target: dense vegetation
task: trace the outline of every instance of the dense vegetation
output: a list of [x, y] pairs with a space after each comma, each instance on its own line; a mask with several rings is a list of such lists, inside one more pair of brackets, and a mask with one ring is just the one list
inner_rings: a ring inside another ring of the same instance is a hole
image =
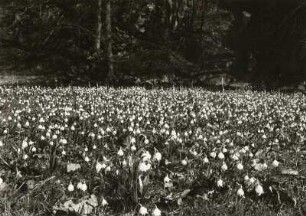
[[135, 81], [142, 82], [146, 80], [164, 80], [168, 82], [185, 83], [207, 80], [211, 75], [228, 74], [239, 80], [243, 80], [274, 87], [279, 86], [285, 83], [294, 84], [302, 82], [305, 78], [305, 13], [305, 0], [260, 1], [256, 0], [181, 0], [177, 1], [169, 0], [109, 0], [105, 1], [99, 0], [92, 1], [78, 0], [39, 0], [15, 1], [2, 0], [0, 6], [4, 13], [1, 22], [1, 47], [7, 51], [2, 56], [9, 65], [32, 70], [41, 74], [51, 73], [63, 76], [71, 80], [85, 81], [94, 80], [104, 80], [108, 77], [107, 81], [118, 80], [135, 84]]
[[23, 212], [29, 214], [71, 212], [87, 215], [94, 212], [99, 215], [128, 212], [132, 215], [145, 215], [148, 210], [151, 215], [158, 216], [162, 213], [168, 215], [305, 215], [306, 193], [305, 189], [306, 137], [306, 115], [305, 96], [301, 94], [287, 95], [276, 93], [242, 92], [210, 92], [199, 89], [146, 90], [142, 88], [119, 89], [107, 88], [7, 88], [1, 87], [0, 93], [0, 212], [11, 215]]

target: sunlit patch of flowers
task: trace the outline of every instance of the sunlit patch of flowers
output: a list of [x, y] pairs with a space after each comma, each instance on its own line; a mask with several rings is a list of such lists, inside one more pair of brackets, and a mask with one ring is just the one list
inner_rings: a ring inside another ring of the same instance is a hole
[[255, 194], [259, 197], [270, 192], [266, 188], [273, 187], [270, 178], [282, 168], [289, 168], [298, 170], [305, 160], [306, 124], [306, 112], [300, 108], [305, 105], [305, 96], [299, 94], [285, 95], [276, 93], [240, 92], [211, 92], [199, 89], [146, 90], [142, 88], [116, 89], [103, 87], [95, 88], [81, 88], [77, 87], [52, 89], [35, 87], [31, 88], [0, 88], [0, 186], [3, 182], [10, 183], [12, 175], [5, 175], [13, 169], [21, 182], [33, 176], [40, 179], [52, 176], [64, 185], [66, 197], [78, 199], [94, 194], [99, 197], [101, 206], [108, 206], [112, 200], [123, 201], [128, 195], [131, 203], [140, 205], [139, 214], [161, 215], [161, 211], [155, 204], [163, 197], [174, 199], [174, 194], [179, 194], [196, 183], [200, 184], [206, 180], [212, 182], [202, 187], [219, 193], [226, 188], [241, 199]]

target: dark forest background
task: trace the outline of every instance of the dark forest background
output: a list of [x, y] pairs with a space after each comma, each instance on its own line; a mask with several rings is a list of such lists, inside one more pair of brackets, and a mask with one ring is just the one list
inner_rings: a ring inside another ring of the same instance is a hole
[[155, 0], [1, 0], [0, 5], [0, 46], [1, 64], [8, 71], [58, 77], [62, 82], [71, 84], [98, 83], [133, 85], [213, 85], [234, 86], [238, 83], [249, 83], [259, 88], [277, 88], [285, 86], [302, 86], [305, 90], [306, 70], [306, 0]]

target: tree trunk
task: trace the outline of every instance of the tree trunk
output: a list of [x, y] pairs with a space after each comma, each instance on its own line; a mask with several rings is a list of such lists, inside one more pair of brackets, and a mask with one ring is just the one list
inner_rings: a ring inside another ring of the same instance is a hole
[[98, 0], [97, 18], [97, 23], [96, 40], [96, 49], [97, 53], [99, 53], [101, 49], [101, 45], [102, 31], [102, 19], [101, 15], [102, 11], [102, 0]]
[[108, 69], [108, 74], [107, 79], [109, 82], [113, 82], [115, 79], [115, 77], [113, 67], [113, 60], [112, 45], [112, 41], [111, 18], [111, 0], [106, 0], [106, 20], [105, 18], [106, 26], [106, 57]]

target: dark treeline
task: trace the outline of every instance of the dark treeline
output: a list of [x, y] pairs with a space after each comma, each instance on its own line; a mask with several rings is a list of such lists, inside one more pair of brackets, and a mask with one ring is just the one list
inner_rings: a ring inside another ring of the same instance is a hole
[[26, 71], [42, 74], [51, 74], [79, 82], [91, 81], [136, 83], [145, 81], [178, 83], [191, 82], [206, 82], [208, 78], [220, 75], [231, 77], [223, 80], [228, 81], [235, 79], [246, 81], [265, 86], [276, 87], [286, 84], [297, 84], [306, 79], [306, 0], [300, 0], [174, 0], [68, 0], [1, 0], [1, 53], [2, 63], [11, 66], [13, 70]]

